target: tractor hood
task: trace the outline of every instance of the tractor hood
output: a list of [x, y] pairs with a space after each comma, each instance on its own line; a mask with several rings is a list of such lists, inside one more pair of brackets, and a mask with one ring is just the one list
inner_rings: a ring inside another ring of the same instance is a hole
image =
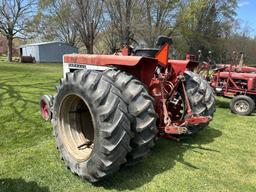
[[246, 73], [256, 73], [256, 68], [254, 67], [249, 67], [245, 66], [241, 68], [240, 71]]
[[228, 71], [232, 65], [232, 71], [235, 71], [245, 73], [256, 73], [256, 68], [254, 67], [244, 66], [240, 67], [239, 65], [223, 64], [217, 64], [216, 66], [220, 68], [225, 67], [226, 67], [226, 71]]
[[[252, 73], [241, 73], [231, 72], [231, 77], [235, 79], [252, 79], [256, 80], [256, 74]], [[220, 77], [224, 77], [227, 78], [229, 76], [229, 72], [220, 72]]]

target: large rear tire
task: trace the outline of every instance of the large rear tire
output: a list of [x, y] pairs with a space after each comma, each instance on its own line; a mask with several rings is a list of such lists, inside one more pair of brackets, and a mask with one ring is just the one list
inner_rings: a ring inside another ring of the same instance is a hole
[[[202, 116], [208, 116], [213, 119], [213, 115], [216, 109], [215, 108], [215, 97], [213, 89], [210, 86], [204, 78], [198, 74], [194, 73], [190, 71], [186, 71], [185, 73], [186, 85], [186, 89], [187, 95], [189, 99], [193, 114], [195, 115]], [[188, 130], [187, 134], [192, 134], [197, 132], [201, 129], [207, 127], [209, 123], [203, 123], [205, 124], [201, 124], [190, 126], [188, 126]]]
[[113, 173], [118, 170], [121, 165], [126, 162], [126, 154], [131, 151], [130, 142], [132, 135], [130, 121], [127, 111], [127, 107], [120, 92], [109, 78], [103, 74], [95, 71], [80, 70], [73, 73], [67, 73], [58, 90], [54, 103], [53, 118], [52, 122], [54, 127], [57, 147], [67, 167], [74, 173], [91, 182], [96, 182], [104, 177]]
[[157, 116], [154, 107], [154, 100], [148, 93], [142, 82], [136, 79], [132, 76], [122, 71], [109, 70], [104, 73], [115, 82], [115, 86], [117, 86], [122, 93], [122, 97], [128, 105], [128, 110], [129, 114], [133, 117], [132, 126], [132, 130], [135, 135], [131, 142], [132, 150], [127, 156], [127, 161], [128, 159], [127, 165], [131, 165], [135, 164], [143, 159], [150, 151], [154, 144], [155, 139], [157, 131], [156, 122]]

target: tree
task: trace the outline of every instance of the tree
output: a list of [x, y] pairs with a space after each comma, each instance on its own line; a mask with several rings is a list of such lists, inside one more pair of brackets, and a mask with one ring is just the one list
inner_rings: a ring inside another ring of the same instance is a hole
[[188, 51], [192, 53], [196, 53], [199, 49], [202, 50], [204, 56], [206, 56], [209, 50], [213, 51], [215, 55], [221, 55], [225, 54], [224, 47], [223, 43], [227, 37], [230, 33], [234, 19], [235, 14], [235, 10], [237, 6], [236, 0], [191, 0], [189, 1], [184, 1], [179, 12], [176, 23], [178, 31], [185, 40], [188, 45], [189, 49]]
[[99, 39], [102, 41], [103, 47], [103, 51], [104, 53], [108, 53], [112, 54], [115, 53], [118, 48], [121, 48], [117, 46], [119, 45], [117, 44], [121, 44], [120, 39], [115, 28], [110, 24], [112, 23], [108, 23], [108, 24], [106, 28], [100, 35], [101, 38]]
[[132, 6], [134, 5], [135, 0], [107, 0], [105, 4], [106, 6], [110, 21], [110, 28], [115, 29], [115, 32], [113, 31], [117, 37], [118, 37], [120, 42], [122, 42], [126, 41], [128, 44], [131, 38], [131, 20], [132, 16], [131, 14], [132, 10]]
[[69, 44], [73, 46], [77, 46], [77, 36], [78, 38], [77, 28], [76, 24], [73, 19], [73, 12], [75, 12], [74, 6], [74, 2], [70, 0], [40, 0], [39, 6], [40, 8], [38, 15], [40, 15], [41, 19], [41, 26], [43, 33], [43, 38], [49, 40], [60, 40]]
[[117, 46], [114, 44], [114, 40], [120, 44], [125, 43], [131, 44], [139, 42], [145, 44], [150, 47], [154, 46], [158, 36], [170, 32], [170, 27], [173, 26], [175, 19], [175, 14], [179, 0], [156, 0], [158, 1], [150, 0], [106, 0], [105, 3], [109, 21], [107, 30], [115, 35], [108, 35], [106, 40], [105, 40], [108, 45], [112, 45], [112, 50]]
[[13, 39], [16, 37], [22, 36], [24, 31], [25, 31], [28, 26], [28, 22], [30, 19], [33, 13], [33, 9], [32, 9], [34, 4], [32, 0], [0, 0], [0, 33], [7, 39], [8, 43], [8, 54], [7, 58], [10, 63], [12, 61], [12, 57]]
[[153, 47], [155, 44], [156, 40], [159, 35], [167, 34], [167, 35], [171, 33], [172, 31], [170, 28], [174, 26], [176, 13], [178, 9], [177, 8], [179, 4], [179, 0], [156, 0], [158, 1], [152, 0], [146, 0], [145, 3], [145, 29], [147, 30], [143, 30], [143, 34], [144, 39], [148, 45], [149, 47]]
[[255, 55], [256, 51], [256, 38], [253, 39], [251, 34], [251, 30], [250, 26], [244, 25], [243, 26], [240, 22], [239, 24], [237, 24], [232, 32], [232, 34], [226, 39], [225, 43], [225, 47], [227, 50], [227, 61], [225, 62], [233, 63], [234, 61], [233, 57], [234, 57], [232, 53], [234, 51], [239, 55], [240, 52], [243, 52], [245, 56], [244, 61], [245, 64], [256, 64], [256, 59]]
[[75, 9], [76, 11], [74, 12], [73, 19], [76, 24], [78, 32], [79, 32], [82, 43], [85, 45], [88, 54], [92, 54], [93, 52], [94, 41], [99, 32], [99, 31], [103, 29], [103, 0], [75, 0]]

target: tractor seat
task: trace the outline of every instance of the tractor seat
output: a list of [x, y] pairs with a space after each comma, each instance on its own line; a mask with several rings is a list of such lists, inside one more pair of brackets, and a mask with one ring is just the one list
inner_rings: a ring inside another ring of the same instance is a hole
[[134, 55], [137, 56], [149, 57], [153, 57], [154, 58], [156, 54], [159, 50], [160, 49], [154, 48], [145, 48], [141, 49], [137, 49], [134, 51]]

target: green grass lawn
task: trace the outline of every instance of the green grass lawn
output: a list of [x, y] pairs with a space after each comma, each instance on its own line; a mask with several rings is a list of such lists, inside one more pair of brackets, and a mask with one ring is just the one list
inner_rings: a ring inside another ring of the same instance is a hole
[[256, 191], [256, 114], [246, 117], [238, 116], [230, 113], [228, 106], [228, 100], [218, 98], [217, 109], [215, 116], [209, 127], [198, 134], [180, 143], [160, 139], [157, 143], [150, 156], [141, 164], [127, 168], [123, 168], [117, 173], [96, 185], [85, 182], [65, 168], [64, 164], [59, 157], [52, 134], [51, 124], [41, 119], [39, 111], [39, 99], [41, 95], [55, 92], [54, 86], [58, 84], [58, 80], [62, 74], [62, 65], [53, 64], [21, 64], [15, 63], [9, 64], [0, 61], [0, 192], [35, 192], [40, 191], [45, 192], [49, 191], [53, 192], [64, 191], [76, 192], [95, 191], [167, 191], [228, 191], [232, 192], [239, 191]]

